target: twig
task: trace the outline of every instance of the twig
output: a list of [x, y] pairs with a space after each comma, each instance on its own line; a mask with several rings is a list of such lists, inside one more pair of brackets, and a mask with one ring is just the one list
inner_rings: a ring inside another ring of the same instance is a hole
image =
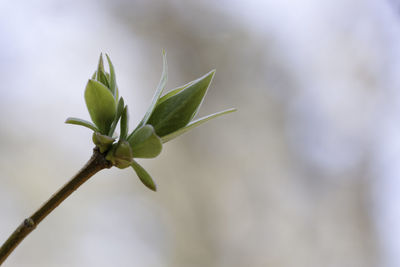
[[0, 265], [5, 261], [10, 254], [28, 234], [32, 232], [43, 219], [48, 215], [70, 195], [91, 177], [102, 169], [113, 167], [111, 163], [105, 159], [105, 155], [100, 153], [96, 147], [93, 151], [93, 155], [83, 168], [68, 182], [54, 194], [34, 213], [29, 217], [24, 220], [10, 236], [0, 248]]

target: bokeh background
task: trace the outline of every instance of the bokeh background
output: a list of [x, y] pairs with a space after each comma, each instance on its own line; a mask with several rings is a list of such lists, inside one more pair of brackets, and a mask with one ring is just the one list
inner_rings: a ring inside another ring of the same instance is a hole
[[3, 266], [61, 266], [240, 267], [244, 266], [305, 267], [367, 267], [371, 266], [400, 267], [400, 2], [396, 0], [314, 0], [180, 1], [176, 0], [50, 1], [0, 1], [0, 113], [0, 239], [4, 241], [20, 222], [29, 215], [84, 164], [92, 153], [91, 133], [86, 128], [62, 124], [69, 115], [89, 119], [83, 97], [84, 85], [95, 69], [100, 51], [109, 53], [116, 68], [119, 87], [130, 108], [130, 125], [138, 123], [147, 107], [160, 77], [163, 47], [167, 51], [169, 67], [168, 89], [184, 84], [216, 67], [217, 73], [199, 114], [203, 115], [235, 106], [240, 111], [209, 123], [165, 145], [163, 152], [157, 159], [140, 161], [155, 178], [159, 190], [156, 194], [144, 188], [131, 169], [102, 171], [76, 192], [52, 214], [16, 249]]

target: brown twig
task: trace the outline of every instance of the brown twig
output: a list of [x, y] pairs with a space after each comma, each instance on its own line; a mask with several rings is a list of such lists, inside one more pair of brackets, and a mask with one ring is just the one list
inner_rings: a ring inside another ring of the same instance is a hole
[[113, 167], [111, 163], [105, 159], [105, 155], [100, 153], [98, 149], [95, 148], [92, 156], [83, 168], [68, 182], [54, 194], [34, 213], [30, 217], [25, 219], [10, 236], [0, 248], [0, 265], [4, 262], [11, 253], [29, 233], [33, 231], [42, 220], [48, 215], [70, 195], [91, 177], [102, 169]]

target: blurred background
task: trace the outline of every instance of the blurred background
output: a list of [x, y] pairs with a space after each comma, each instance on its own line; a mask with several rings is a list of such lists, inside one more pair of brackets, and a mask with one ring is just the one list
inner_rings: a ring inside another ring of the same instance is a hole
[[0, 1], [0, 91], [0, 242], [6, 239], [22, 220], [34, 211], [87, 161], [93, 147], [90, 130], [62, 123], [69, 116], [89, 118], [82, 95], [86, 82], [95, 69], [100, 51], [109, 53], [116, 68], [119, 87], [130, 109], [130, 126], [138, 123], [150, 102], [161, 73], [163, 47], [167, 52], [169, 67], [168, 89], [184, 84], [216, 67], [217, 73], [200, 112], [204, 115], [235, 106], [239, 111], [208, 123], [165, 145], [162, 154], [156, 160], [140, 160], [158, 184], [158, 193], [153, 193], [142, 185], [131, 169], [113, 169], [101, 172], [84, 185], [44, 221], [11, 255], [4, 266], [61, 266], [240, 267], [244, 266], [305, 267], [335, 266], [346, 267], [400, 267], [400, 0], [260, 0], [180, 1], [176, 0], [52, 1]]

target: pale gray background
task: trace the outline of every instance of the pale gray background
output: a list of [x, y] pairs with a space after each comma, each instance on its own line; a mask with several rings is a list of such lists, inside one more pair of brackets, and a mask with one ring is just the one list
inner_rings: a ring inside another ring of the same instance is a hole
[[216, 67], [217, 74], [199, 115], [206, 114], [234, 106], [240, 111], [209, 123], [166, 145], [161, 156], [156, 159], [140, 161], [155, 178], [160, 192], [152, 193], [142, 185], [131, 170], [114, 169], [101, 172], [81, 188], [44, 221], [10, 257], [4, 266], [84, 266], [263, 267], [337, 267], [400, 267], [400, 4], [394, 0], [367, 0], [161, 1], [49, 1], [17, 1], [0, 1], [0, 73], [1, 80], [0, 115], [0, 243], [4, 240], [25, 217], [29, 215], [84, 164], [92, 152], [91, 133], [85, 128], [62, 124], [66, 117], [73, 116], [89, 119], [83, 99], [84, 85], [94, 70], [101, 51], [109, 53], [116, 68], [119, 87], [130, 109], [130, 124], [137, 124], [148, 106], [161, 72], [161, 50], [166, 48], [169, 65], [169, 89], [194, 79]]

